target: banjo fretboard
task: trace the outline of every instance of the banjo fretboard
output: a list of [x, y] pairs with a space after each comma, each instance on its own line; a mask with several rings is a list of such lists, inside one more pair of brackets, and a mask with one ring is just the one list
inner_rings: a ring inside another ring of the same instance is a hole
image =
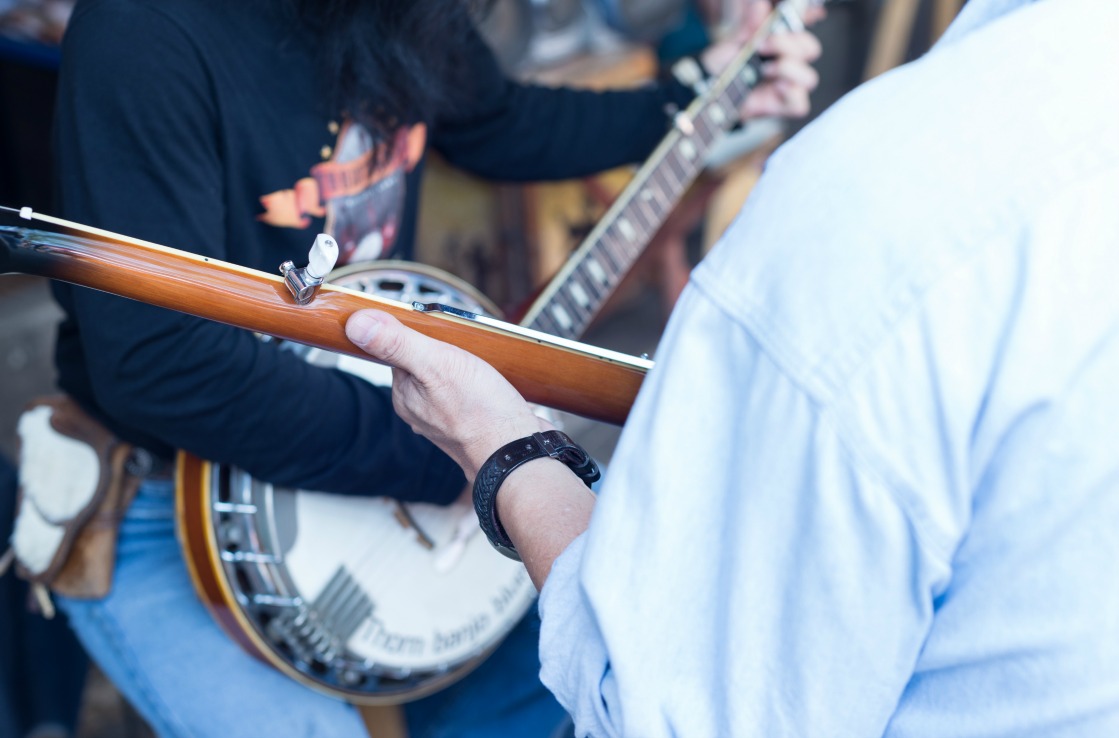
[[527, 311], [520, 325], [570, 339], [579, 338], [701, 171], [713, 146], [739, 121], [738, 111], [760, 78], [762, 61], [757, 51], [764, 39], [780, 28], [796, 25], [804, 0], [784, 0], [730, 63], [686, 109], [674, 115], [672, 128], [597, 225]]

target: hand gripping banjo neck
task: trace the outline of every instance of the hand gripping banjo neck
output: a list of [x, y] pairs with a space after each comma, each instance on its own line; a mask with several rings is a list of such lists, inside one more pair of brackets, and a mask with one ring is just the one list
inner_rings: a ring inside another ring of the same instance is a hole
[[285, 278], [33, 212], [30, 208], [16, 209], [0, 206], [0, 273], [18, 272], [56, 279], [284, 339], [368, 360], [367, 356], [347, 339], [344, 328], [347, 318], [358, 309], [382, 309], [416, 331], [472, 352], [495, 367], [528, 401], [610, 423], [622, 424], [651, 362], [439, 305], [406, 304], [328, 284], [320, 285], [299, 305]]

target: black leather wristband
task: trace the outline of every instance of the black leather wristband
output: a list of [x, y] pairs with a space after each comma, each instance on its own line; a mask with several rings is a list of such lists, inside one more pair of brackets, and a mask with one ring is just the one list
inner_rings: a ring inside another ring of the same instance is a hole
[[498, 518], [496, 506], [496, 495], [507, 475], [522, 464], [538, 458], [551, 457], [567, 465], [588, 487], [601, 476], [598, 466], [586, 451], [560, 430], [549, 430], [519, 439], [503, 446], [490, 456], [479, 470], [473, 485], [473, 499], [480, 526], [494, 548], [508, 557], [519, 561], [520, 557]]

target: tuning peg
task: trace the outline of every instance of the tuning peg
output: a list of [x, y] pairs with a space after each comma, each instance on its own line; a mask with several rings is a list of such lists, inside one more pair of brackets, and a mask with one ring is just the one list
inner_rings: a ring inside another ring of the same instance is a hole
[[334, 267], [339, 257], [339, 249], [335, 240], [327, 234], [321, 232], [316, 238], [309, 252], [307, 272], [308, 276], [322, 280]]
[[309, 303], [326, 276], [335, 267], [339, 254], [338, 245], [332, 237], [321, 232], [316, 238], [309, 252], [307, 267], [297, 268], [292, 261], [286, 261], [280, 265], [280, 271], [297, 304], [302, 305]]

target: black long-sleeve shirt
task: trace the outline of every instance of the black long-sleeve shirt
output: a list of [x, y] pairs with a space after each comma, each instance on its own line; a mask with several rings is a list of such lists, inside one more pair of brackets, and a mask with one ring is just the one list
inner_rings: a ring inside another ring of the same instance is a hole
[[[430, 145], [459, 167], [492, 179], [524, 181], [585, 175], [645, 157], [665, 133], [665, 103], [686, 101], [689, 93], [677, 84], [609, 94], [518, 85], [504, 78], [486, 47], [475, 40], [475, 102], [426, 126], [403, 131], [393, 158], [368, 135], [324, 107], [309, 42], [271, 3], [254, 0], [81, 0], [64, 40], [54, 146], [58, 205], [62, 217], [269, 272], [286, 259], [303, 260], [316, 233], [330, 230], [355, 258], [411, 256], [422, 152]], [[60, 386], [122, 437], [167, 457], [178, 447], [275, 483], [333, 492], [389, 495], [404, 500], [449, 501], [465, 483], [457, 466], [393, 414], [389, 392], [340, 371], [315, 367], [245, 331], [71, 285], [57, 284], [54, 294], [66, 313], [56, 350]], [[371, 167], [361, 156], [382, 157]]]

